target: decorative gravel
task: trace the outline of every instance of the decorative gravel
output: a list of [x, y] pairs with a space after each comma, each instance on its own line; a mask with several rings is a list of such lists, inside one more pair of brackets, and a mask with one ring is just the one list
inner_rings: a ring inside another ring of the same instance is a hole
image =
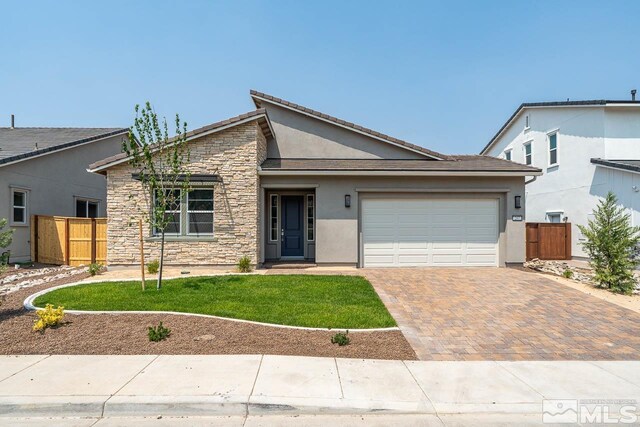
[[[165, 314], [116, 314], [66, 315], [64, 325], [54, 329], [49, 329], [42, 334], [30, 331], [36, 315], [24, 309], [23, 302], [26, 297], [40, 290], [79, 280], [89, 274], [82, 273], [25, 289], [19, 289], [4, 296], [0, 308], [0, 354], [271, 354], [357, 358], [414, 360], [417, 356], [400, 331], [370, 332], [359, 332], [350, 334], [351, 344], [341, 347], [330, 343], [333, 332], [286, 329], [201, 317]], [[147, 335], [147, 326], [157, 325], [160, 321], [172, 331], [169, 339], [156, 343], [149, 342]]]

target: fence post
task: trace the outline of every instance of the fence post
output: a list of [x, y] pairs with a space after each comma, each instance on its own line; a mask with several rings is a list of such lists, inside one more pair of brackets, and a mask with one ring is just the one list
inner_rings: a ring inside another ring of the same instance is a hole
[[96, 232], [96, 222], [95, 218], [91, 218], [91, 263], [95, 263], [96, 261], [96, 248], [97, 244], [96, 239], [97, 239]]
[[572, 258], [572, 250], [571, 223], [566, 222], [565, 225], [565, 256], [566, 260], [571, 260]]
[[66, 265], [70, 265], [70, 229], [69, 218], [65, 218], [65, 245], [64, 264]]
[[38, 225], [39, 221], [38, 219], [38, 215], [33, 215], [32, 218], [32, 231], [33, 235], [32, 240], [32, 261], [35, 262], [39, 262], [38, 255], [39, 257], [38, 248]]

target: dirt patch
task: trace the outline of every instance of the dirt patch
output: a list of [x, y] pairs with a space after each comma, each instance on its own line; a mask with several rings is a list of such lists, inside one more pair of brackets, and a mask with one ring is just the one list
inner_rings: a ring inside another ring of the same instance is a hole
[[[43, 334], [31, 332], [36, 315], [23, 309], [23, 299], [36, 292], [50, 287], [79, 280], [84, 276], [75, 276], [43, 285], [17, 291], [5, 296], [0, 307], [0, 354], [268, 354], [356, 358], [416, 360], [415, 353], [400, 331], [372, 332], [360, 332], [350, 334], [352, 344], [341, 347], [331, 344], [332, 331], [310, 331], [278, 328], [190, 316], [163, 314], [125, 314], [65, 315], [66, 324], [55, 329], [49, 329]], [[159, 343], [148, 342], [147, 327], [161, 322], [172, 331], [168, 339]]]

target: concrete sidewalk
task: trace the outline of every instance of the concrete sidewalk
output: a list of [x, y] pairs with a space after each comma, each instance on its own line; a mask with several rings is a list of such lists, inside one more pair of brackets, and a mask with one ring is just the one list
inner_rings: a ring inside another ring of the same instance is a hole
[[449, 419], [488, 417], [542, 420], [542, 399], [596, 399], [640, 401], [640, 362], [485, 362], [389, 361], [257, 355], [175, 356], [35, 356], [0, 356], [0, 421], [25, 417], [85, 417], [100, 421], [97, 425], [111, 425], [106, 420], [124, 417], [196, 417], [229, 416], [229, 422], [240, 417], [246, 425], [278, 416], [305, 415], [342, 415], [363, 415], [398, 414], [421, 415], [420, 420], [439, 425]]

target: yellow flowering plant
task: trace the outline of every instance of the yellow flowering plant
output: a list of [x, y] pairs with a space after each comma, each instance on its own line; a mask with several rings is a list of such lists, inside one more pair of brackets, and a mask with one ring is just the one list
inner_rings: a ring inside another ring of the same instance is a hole
[[64, 318], [64, 307], [60, 306], [57, 308], [55, 310], [51, 304], [47, 304], [44, 309], [39, 310], [35, 311], [38, 317], [35, 322], [33, 326], [33, 331], [44, 331], [48, 327], [57, 326]]

